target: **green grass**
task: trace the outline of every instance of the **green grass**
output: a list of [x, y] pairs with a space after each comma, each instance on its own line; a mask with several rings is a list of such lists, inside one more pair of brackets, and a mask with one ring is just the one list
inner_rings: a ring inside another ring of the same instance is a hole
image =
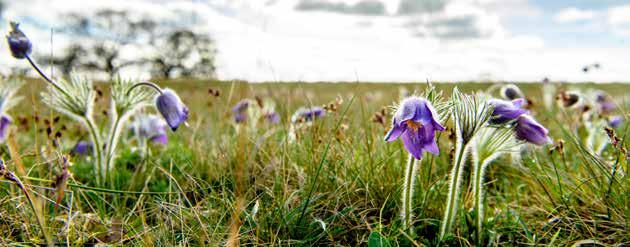
[[[425, 83], [413, 84], [317, 83], [255, 84], [182, 80], [163, 85], [176, 89], [191, 111], [190, 126], [169, 134], [168, 147], [152, 146], [150, 156], [144, 159], [134, 151], [134, 143], [123, 138], [113, 174], [114, 183], [105, 188], [97, 188], [90, 159], [83, 157], [72, 157], [72, 178], [61, 203], [65, 207], [54, 207], [55, 191], [34, 186], [50, 187], [61, 166], [59, 159], [82, 137], [87, 138], [87, 132], [65, 117], [52, 124], [52, 133], [61, 132], [57, 148], [47, 135], [44, 121], [61, 115], [43, 106], [39, 98], [43, 82], [30, 80], [20, 92], [27, 99], [9, 113], [14, 118], [14, 147], [20, 155], [21, 162], [11, 155], [6, 144], [0, 151], [8, 166], [28, 185], [42, 210], [48, 231], [59, 244], [82, 245], [101, 241], [134, 245], [223, 245], [237, 241], [241, 245], [345, 245], [436, 246], [447, 193], [453, 143], [448, 130], [439, 136], [440, 155], [423, 158], [414, 192], [414, 231], [409, 233], [403, 229], [399, 218], [401, 191], [407, 154], [400, 141], [385, 143], [382, 139], [389, 127], [390, 109], [385, 125], [371, 121], [375, 113], [397, 102], [400, 87], [423, 92]], [[553, 140], [564, 140], [564, 152], [550, 151], [552, 146], [527, 149], [516, 164], [509, 155], [490, 164], [486, 177], [485, 242], [491, 245], [539, 245], [562, 246], [589, 239], [607, 245], [630, 244], [628, 230], [630, 182], [624, 171], [628, 168], [625, 154], [609, 146], [601, 157], [594, 157], [583, 150], [582, 137], [573, 127], [575, 115], [561, 110], [546, 111], [542, 106], [541, 87], [537, 84], [525, 84], [521, 87], [533, 101], [536, 118], [549, 128]], [[42, 233], [25, 199], [16, 186], [7, 182], [0, 184], [0, 244], [45, 244]], [[273, 98], [282, 117], [281, 124], [273, 126], [259, 125], [259, 129], [236, 132], [231, 116], [231, 107], [242, 98], [255, 96]], [[475, 227], [470, 182], [470, 165], [464, 171], [463, 197], [453, 235], [438, 245], [472, 245]], [[297, 142], [290, 142], [287, 135], [290, 116], [299, 106], [333, 104], [337, 98], [344, 99], [338, 108], [309, 128], [299, 130]], [[620, 100], [630, 86], [622, 84], [577, 86], [602, 88]], [[458, 85], [463, 92], [486, 89], [489, 84], [468, 83]], [[102, 98], [97, 101], [97, 118], [103, 119], [107, 104]], [[455, 84], [437, 84], [438, 89], [449, 95]], [[621, 140], [629, 133], [624, 126], [616, 131]], [[218, 98], [207, 93], [210, 88], [222, 91]], [[20, 165], [25, 168], [25, 175], [18, 172]], [[97, 85], [107, 94], [106, 85]]]

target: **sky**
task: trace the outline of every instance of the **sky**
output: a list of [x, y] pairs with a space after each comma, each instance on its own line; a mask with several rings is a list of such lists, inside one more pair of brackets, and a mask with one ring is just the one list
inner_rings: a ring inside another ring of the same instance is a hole
[[[630, 0], [393, 0], [202, 0], [188, 1], [128, 0], [89, 1], [79, 0], [22, 0], [5, 2], [4, 23], [9, 19], [20, 21], [22, 29], [35, 43], [35, 54], [51, 52], [50, 29], [57, 27], [68, 13], [79, 12], [89, 15], [102, 8], [118, 9], [181, 23], [199, 31], [206, 32], [215, 40], [217, 51], [217, 77], [222, 80], [275, 81], [370, 81], [378, 82], [459, 81], [522, 81], [537, 82], [546, 77], [556, 81], [630, 82]], [[56, 35], [51, 49], [60, 50], [74, 37], [66, 35]], [[0, 65], [5, 69], [17, 63], [5, 52], [0, 58]], [[122, 76], [135, 77], [147, 77], [148, 72], [125, 69]], [[602, 64], [600, 69], [583, 73], [582, 67], [596, 63]], [[7, 33], [8, 25], [1, 25], [0, 32]], [[0, 50], [7, 51], [6, 43], [2, 42]], [[143, 56], [130, 51], [130, 55]]]

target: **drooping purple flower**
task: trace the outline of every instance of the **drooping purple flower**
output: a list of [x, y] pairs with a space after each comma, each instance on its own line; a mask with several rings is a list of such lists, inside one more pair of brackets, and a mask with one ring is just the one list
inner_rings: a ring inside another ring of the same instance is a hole
[[292, 119], [292, 123], [296, 123], [300, 121], [310, 122], [317, 118], [324, 117], [326, 114], [326, 110], [321, 107], [311, 107], [309, 108], [303, 107], [301, 108], [300, 108], [293, 114]]
[[178, 127], [188, 119], [188, 115], [189, 111], [187, 106], [183, 104], [181, 100], [173, 90], [169, 89], [164, 89], [160, 95], [156, 99], [156, 105], [158, 110], [164, 118], [172, 131], [176, 131]]
[[492, 117], [489, 122], [491, 124], [504, 124], [516, 119], [520, 116], [529, 112], [521, 107], [524, 105], [524, 99], [520, 98], [521, 99], [516, 99], [512, 101], [508, 101], [497, 99], [491, 99], [488, 103], [493, 106], [493, 110]]
[[523, 93], [516, 85], [512, 84], [506, 84], [508, 85], [503, 86], [500, 91], [503, 98], [509, 100], [521, 99], [525, 99], [525, 95]]
[[81, 156], [88, 155], [92, 152], [93, 148], [93, 144], [91, 142], [87, 141], [79, 141], [75, 146], [71, 152], [72, 154]]
[[421, 159], [424, 151], [439, 155], [439, 150], [435, 138], [435, 132], [446, 130], [438, 121], [436, 113], [429, 101], [420, 97], [410, 97], [403, 100], [393, 117], [392, 128], [383, 139], [388, 142], [394, 141], [400, 137], [407, 151], [417, 159]]
[[248, 109], [250, 105], [250, 100], [246, 99], [240, 101], [232, 108], [232, 112], [234, 116], [234, 119], [236, 123], [241, 123], [246, 121], [248, 117], [247, 112]]
[[542, 145], [550, 143], [552, 141], [548, 135], [549, 131], [543, 126], [535, 120], [529, 115], [522, 115], [518, 117], [517, 123], [515, 127], [515, 133], [517, 139], [522, 140], [538, 145]]
[[23, 59], [27, 56], [32, 52], [32, 43], [28, 38], [19, 28], [19, 23], [15, 22], [10, 22], [10, 30], [7, 36], [6, 35], [7, 40], [12, 56], [18, 59]]
[[0, 142], [5, 140], [9, 127], [12, 122], [11, 118], [9, 116], [5, 115], [4, 115], [0, 117]]
[[612, 128], [617, 128], [622, 125], [621, 124], [623, 120], [623, 117], [621, 116], [613, 116], [609, 118], [608, 125]]

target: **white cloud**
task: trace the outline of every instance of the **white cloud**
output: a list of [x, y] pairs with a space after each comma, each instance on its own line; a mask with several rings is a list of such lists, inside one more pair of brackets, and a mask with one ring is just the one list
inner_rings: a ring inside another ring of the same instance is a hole
[[591, 20], [595, 18], [596, 17], [596, 13], [595, 11], [585, 10], [581, 10], [577, 8], [573, 7], [571, 7], [562, 10], [553, 17], [554, 21], [558, 23], [570, 23], [582, 21]]
[[611, 27], [612, 31], [616, 34], [622, 36], [626, 36], [630, 37], [630, 5], [625, 5], [621, 6], [613, 7], [608, 10], [607, 17], [607, 21]]
[[[573, 81], [621, 81], [630, 78], [626, 60], [630, 55], [630, 48], [609, 49], [605, 47], [589, 49], [565, 48], [548, 48], [540, 37], [515, 33], [504, 25], [504, 19], [509, 17], [511, 6], [517, 6], [523, 16], [536, 16], [541, 13], [523, 0], [453, 0], [445, 2], [443, 9], [434, 13], [397, 14], [399, 4], [395, 1], [380, 0], [386, 4], [387, 13], [380, 16], [370, 16], [327, 11], [295, 11], [298, 0], [277, 0], [270, 6], [267, 1], [181, 1], [121, 0], [84, 2], [79, 0], [31, 0], [30, 2], [12, 1], [7, 12], [16, 17], [38, 18], [43, 23], [62, 22], [58, 14], [67, 11], [83, 11], [89, 13], [101, 7], [111, 7], [152, 14], [160, 18], [174, 18], [176, 12], [194, 12], [199, 19], [194, 29], [209, 32], [218, 44], [217, 73], [220, 79], [243, 79], [253, 81], [296, 81], [353, 81], [357, 78], [367, 81], [423, 81], [427, 78], [437, 81], [475, 80], [485, 78], [516, 81], [537, 81], [544, 77]], [[24, 26], [24, 30], [36, 42], [35, 53], [48, 53], [48, 26]], [[609, 11], [607, 17], [611, 25], [625, 24], [627, 9]], [[586, 75], [580, 71], [581, 66], [594, 61], [602, 62], [602, 69]], [[144, 71], [124, 71], [126, 76], [137, 77], [147, 76]], [[330, 0], [352, 6], [363, 0]], [[56, 37], [55, 47], [62, 47], [68, 38]], [[12, 63], [15, 59], [0, 59], [0, 64]], [[2, 42], [0, 48], [7, 49]]]

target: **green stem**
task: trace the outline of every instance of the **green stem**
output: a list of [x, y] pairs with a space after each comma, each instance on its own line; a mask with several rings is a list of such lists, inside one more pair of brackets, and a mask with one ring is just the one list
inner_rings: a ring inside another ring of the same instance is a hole
[[54, 81], [50, 78], [44, 74], [34, 61], [31, 59], [29, 55], [25, 55], [26, 58], [30, 64], [36, 71], [39, 75], [52, 85], [54, 88], [58, 90], [62, 93], [67, 97], [70, 98], [69, 95], [69, 93], [62, 88], [58, 83]]
[[[95, 176], [97, 180], [97, 184], [100, 184], [101, 180], [103, 176], [102, 165], [102, 148], [100, 138], [100, 136], [96, 127], [92, 120], [87, 115], [84, 119], [90, 133], [91, 138], [93, 143], [94, 143], [94, 151], [96, 158], [96, 164], [94, 168], [95, 172]], [[105, 172], [105, 177], [107, 176]]]
[[403, 208], [401, 212], [401, 216], [403, 223], [404, 228], [411, 230], [413, 214], [412, 210], [413, 198], [413, 188], [414, 188], [417, 166], [420, 162], [415, 159], [413, 155], [410, 154], [405, 170], [405, 176], [404, 181], [402, 202]]
[[117, 145], [118, 136], [120, 133], [120, 128], [122, 120], [123, 117], [119, 117], [116, 113], [116, 116], [114, 116], [115, 120], [114, 121], [106, 148], [105, 164], [106, 174], [112, 167], [112, 163], [114, 159], [115, 150]]
[[485, 164], [480, 163], [478, 159], [474, 159], [474, 172], [473, 176], [474, 178], [473, 183], [474, 203], [474, 207], [476, 214], [476, 240], [477, 246], [481, 246], [482, 242], [482, 230], [484, 218], [483, 206], [484, 196], [483, 186], [485, 170]]
[[440, 239], [443, 239], [447, 233], [450, 233], [453, 225], [455, 221], [458, 209], [458, 203], [461, 190], [462, 176], [464, 164], [466, 160], [466, 155], [467, 143], [465, 143], [460, 139], [456, 145], [456, 152], [455, 162], [453, 167], [451, 171], [449, 183], [449, 192], [447, 201], [447, 205], [445, 209], [444, 216], [441, 227], [440, 232]]

